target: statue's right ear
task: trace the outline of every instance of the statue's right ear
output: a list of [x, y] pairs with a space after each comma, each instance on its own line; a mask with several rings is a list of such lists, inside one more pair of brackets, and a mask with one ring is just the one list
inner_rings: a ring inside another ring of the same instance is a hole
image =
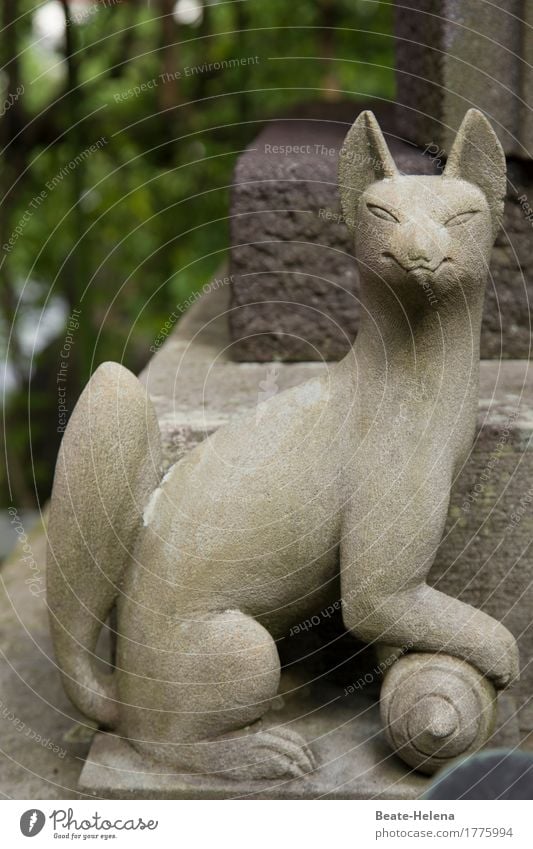
[[461, 179], [477, 186], [485, 194], [491, 213], [493, 228], [493, 235], [496, 236], [502, 220], [506, 190], [506, 158], [496, 133], [487, 119], [479, 110], [473, 108], [468, 110], [464, 117], [449, 155], [443, 177]]
[[371, 111], [362, 111], [349, 131], [340, 152], [339, 167], [339, 187], [343, 216], [350, 230], [355, 230], [354, 221], [360, 196], [370, 184], [385, 178], [397, 176], [398, 172], [375, 116]]

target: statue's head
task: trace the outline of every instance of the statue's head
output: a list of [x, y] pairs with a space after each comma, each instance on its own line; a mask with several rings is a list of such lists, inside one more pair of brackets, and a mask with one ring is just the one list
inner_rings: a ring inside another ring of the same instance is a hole
[[414, 286], [430, 287], [437, 297], [458, 287], [485, 281], [491, 249], [502, 218], [506, 183], [505, 157], [495, 133], [486, 118], [476, 109], [467, 112], [459, 129], [442, 176], [405, 176], [398, 171], [373, 112], [366, 111], [360, 114], [347, 135], [341, 154], [339, 170], [339, 185], [344, 218], [354, 235], [356, 254], [362, 274], [374, 273], [379, 279], [399, 292], [408, 292]]

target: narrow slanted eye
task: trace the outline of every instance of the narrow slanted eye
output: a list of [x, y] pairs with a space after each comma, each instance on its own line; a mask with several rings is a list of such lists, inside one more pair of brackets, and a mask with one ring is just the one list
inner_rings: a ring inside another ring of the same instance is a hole
[[368, 210], [375, 216], [383, 220], [395, 223], [400, 223], [398, 218], [391, 212], [389, 210], [378, 205], [368, 203], [367, 206]]
[[478, 210], [470, 210], [462, 212], [453, 215], [445, 222], [445, 226], [450, 227], [462, 225], [468, 221], [480, 211]]

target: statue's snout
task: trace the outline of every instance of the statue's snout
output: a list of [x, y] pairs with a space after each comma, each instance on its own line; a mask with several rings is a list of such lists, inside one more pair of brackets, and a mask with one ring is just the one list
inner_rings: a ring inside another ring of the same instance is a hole
[[391, 245], [390, 250], [385, 253], [407, 272], [416, 270], [420, 268], [431, 272], [435, 272], [444, 263], [450, 260], [449, 253], [450, 238], [445, 228], [431, 221], [425, 216], [423, 223], [418, 218], [398, 228], [397, 234]]

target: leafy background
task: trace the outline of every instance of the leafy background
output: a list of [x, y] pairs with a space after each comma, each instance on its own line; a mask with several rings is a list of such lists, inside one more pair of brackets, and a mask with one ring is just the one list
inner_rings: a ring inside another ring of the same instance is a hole
[[[69, 360], [68, 405], [70, 411], [91, 372], [105, 359], [118, 360], [137, 373], [148, 360], [155, 335], [173, 307], [199, 289], [220, 266], [227, 249], [229, 188], [236, 157], [253, 139], [266, 119], [278, 116], [298, 102], [369, 96], [393, 98], [392, 5], [372, 0], [244, 0], [203, 3], [199, 0], [71, 1], [2, 0], [0, 144], [0, 246], [5, 244], [26, 215], [10, 252], [0, 248], [0, 351], [5, 362], [3, 434], [6, 466], [2, 471], [3, 507], [13, 502], [23, 509], [43, 502], [49, 495], [58, 443], [56, 380], [68, 317], [74, 308], [81, 311]], [[206, 68], [211, 63], [254, 56], [259, 60], [238, 67]], [[96, 152], [75, 159], [100, 139], [104, 140]], [[51, 19], [60, 35], [51, 40], [46, 34]], [[159, 74], [182, 75], [163, 85]], [[45, 184], [63, 173], [52, 191]], [[128, 90], [145, 85], [138, 95]]]

